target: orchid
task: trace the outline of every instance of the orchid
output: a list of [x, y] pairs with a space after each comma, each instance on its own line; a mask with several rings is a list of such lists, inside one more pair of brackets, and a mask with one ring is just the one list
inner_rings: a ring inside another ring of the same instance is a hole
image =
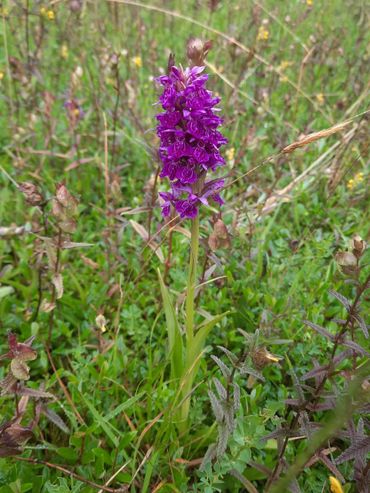
[[196, 66], [184, 69], [172, 65], [168, 75], [162, 76], [157, 79], [164, 88], [159, 101], [165, 111], [156, 117], [158, 121], [157, 132], [160, 139], [159, 156], [163, 164], [160, 177], [167, 177], [171, 183], [171, 192], [161, 192], [163, 216], [169, 216], [172, 205], [180, 217], [194, 219], [198, 214], [200, 204], [208, 205], [208, 198], [222, 205], [222, 200], [219, 193], [224, 183], [223, 179], [206, 181], [206, 176], [209, 171], [214, 171], [219, 167], [224, 165], [225, 161], [219, 151], [221, 146], [227, 143], [227, 139], [216, 129], [224, 122], [216, 113], [220, 110], [215, 106], [220, 102], [220, 98], [214, 97], [211, 91], [207, 90], [205, 86], [209, 76], [203, 73], [205, 67]]

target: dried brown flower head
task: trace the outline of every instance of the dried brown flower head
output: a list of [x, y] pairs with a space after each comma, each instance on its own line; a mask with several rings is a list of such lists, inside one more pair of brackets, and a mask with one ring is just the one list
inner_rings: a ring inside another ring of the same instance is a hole
[[191, 66], [203, 66], [206, 57], [208, 53], [212, 46], [211, 40], [203, 42], [200, 38], [196, 38], [190, 37], [187, 43], [187, 48], [186, 52]]
[[258, 347], [253, 350], [251, 357], [254, 365], [257, 370], [261, 370], [266, 366], [270, 364], [279, 362], [280, 358], [277, 357], [272, 354], [264, 347]]
[[350, 241], [350, 247], [354, 256], [358, 259], [362, 256], [367, 247], [367, 243], [357, 234], [356, 233]]
[[40, 205], [44, 202], [44, 198], [39, 190], [37, 186], [29, 182], [24, 182], [19, 184], [19, 190], [24, 194], [26, 201], [28, 204], [33, 206]]

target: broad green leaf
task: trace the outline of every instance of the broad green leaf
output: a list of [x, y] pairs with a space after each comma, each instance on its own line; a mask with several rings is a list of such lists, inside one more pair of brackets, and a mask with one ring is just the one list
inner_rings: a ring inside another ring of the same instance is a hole
[[68, 462], [72, 462], [72, 463], [76, 462], [78, 458], [78, 454], [76, 450], [72, 448], [66, 447], [61, 447], [56, 449], [56, 453], [61, 457], [68, 460]]
[[212, 318], [212, 319], [202, 323], [199, 327], [193, 339], [189, 345], [187, 359], [187, 368], [190, 368], [199, 355], [203, 349], [205, 345], [206, 339], [213, 327], [225, 317], [229, 312], [229, 311], [223, 313]]
[[166, 319], [169, 344], [169, 351], [171, 359], [171, 373], [173, 378], [180, 379], [183, 373], [183, 342], [182, 337], [174, 308], [173, 307], [168, 290], [164, 283], [159, 270], [158, 273], [162, 297]]
[[205, 345], [206, 339], [213, 327], [229, 313], [229, 311], [212, 318], [212, 319], [202, 323], [199, 327], [193, 339], [188, 345], [186, 359], [186, 367], [184, 373], [183, 395], [187, 395], [191, 391], [194, 378], [197, 373], [201, 360], [201, 354]]

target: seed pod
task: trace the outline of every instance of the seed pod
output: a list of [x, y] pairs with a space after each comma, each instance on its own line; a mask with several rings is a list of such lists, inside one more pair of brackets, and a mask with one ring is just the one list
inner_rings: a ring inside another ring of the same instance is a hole
[[63, 183], [56, 184], [56, 199], [62, 207], [66, 208], [66, 215], [75, 215], [77, 211], [78, 202], [77, 202], [76, 198], [72, 196]]
[[348, 275], [352, 275], [358, 271], [358, 260], [355, 255], [351, 252], [339, 252], [335, 255], [335, 259], [337, 263], [340, 267], [343, 273]]
[[220, 248], [226, 248], [230, 247], [230, 239], [228, 231], [224, 223], [220, 218], [215, 223], [213, 231], [210, 236], [208, 242], [210, 249], [214, 251]]
[[365, 250], [367, 246], [366, 242], [357, 234], [353, 236], [353, 237], [350, 241], [350, 247], [354, 256], [358, 259], [361, 257]]
[[261, 370], [266, 366], [272, 363], [277, 363], [281, 359], [268, 352], [266, 348], [264, 347], [259, 347], [255, 349], [254, 349], [251, 355], [252, 360], [254, 365], [257, 370]]
[[19, 184], [19, 190], [24, 194], [26, 201], [28, 204], [33, 206], [40, 205], [44, 202], [44, 198], [37, 187], [37, 186], [29, 182], [24, 182]]

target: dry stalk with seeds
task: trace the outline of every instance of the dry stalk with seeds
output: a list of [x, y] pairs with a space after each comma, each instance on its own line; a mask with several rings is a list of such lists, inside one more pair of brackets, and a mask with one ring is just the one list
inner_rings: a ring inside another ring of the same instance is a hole
[[[71, 235], [75, 232], [77, 225], [76, 221], [78, 202], [63, 183], [56, 184], [55, 196], [47, 200], [42, 192], [33, 184], [28, 182], [19, 184], [19, 190], [23, 193], [27, 203], [38, 208], [41, 214], [42, 222], [41, 230], [42, 234], [36, 232], [35, 251], [35, 265], [38, 271], [38, 300], [33, 316], [33, 320], [37, 319], [40, 310], [49, 314], [49, 324], [48, 339], [50, 344], [54, 319], [54, 311], [58, 300], [63, 296], [62, 251], [66, 249], [70, 249], [81, 245], [71, 242]], [[49, 296], [45, 296], [45, 291], [49, 291]]]
[[[0, 426], [0, 457], [6, 457], [21, 454], [24, 446], [27, 441], [34, 437], [34, 430], [38, 425], [41, 415], [44, 415], [64, 432], [68, 434], [69, 430], [61, 418], [52, 410], [47, 406], [47, 402], [55, 398], [52, 394], [44, 390], [44, 384], [37, 389], [29, 387], [25, 384], [30, 378], [30, 370], [28, 366], [28, 362], [37, 359], [37, 353], [32, 347], [34, 336], [22, 343], [18, 342], [17, 337], [11, 331], [8, 335], [8, 351], [4, 354], [0, 356], [0, 360], [10, 360], [8, 372], [4, 378], [0, 382], [0, 396], [5, 398], [9, 397], [13, 397], [15, 406], [14, 414], [9, 419], [5, 419]], [[35, 405], [32, 412], [29, 399], [35, 399]], [[31, 420], [29, 417], [30, 411], [34, 414]], [[27, 419], [27, 424], [22, 423]]]

